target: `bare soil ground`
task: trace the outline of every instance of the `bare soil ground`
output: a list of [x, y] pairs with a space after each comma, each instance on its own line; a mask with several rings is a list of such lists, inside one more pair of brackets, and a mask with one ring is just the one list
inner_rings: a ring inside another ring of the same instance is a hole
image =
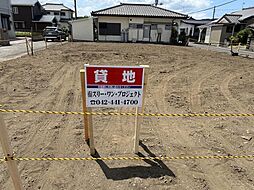
[[[35, 57], [25, 56], [14, 60], [0, 63], [0, 104], [5, 104], [4, 108], [17, 109], [74, 111], [82, 111], [82, 107], [79, 70], [83, 68], [83, 64], [118, 65], [135, 65], [146, 64], [150, 65], [149, 74], [149, 80], [145, 104], [145, 112], [152, 113], [254, 113], [254, 60], [187, 47], [181, 47], [158, 45], [132, 44], [97, 43], [71, 43], [61, 46], [51, 47], [45, 51], [37, 52]], [[23, 161], [18, 164], [25, 190], [41, 189], [46, 190], [115, 189], [200, 189], [245, 190], [254, 189], [254, 163], [252, 159], [218, 160], [206, 160], [179, 160], [167, 162], [121, 161], [54, 161]], [[218, 117], [200, 118], [167, 118], [145, 117], [142, 124], [140, 152], [144, 155], [180, 156], [203, 155], [254, 155], [254, 139], [246, 140], [241, 136], [254, 137], [254, 118], [233, 117], [229, 118]], [[4, 114], [5, 119], [14, 150], [17, 156], [24, 157], [89, 157], [89, 149], [83, 138], [83, 116], [17, 114]], [[93, 116], [96, 149], [101, 156], [132, 156], [134, 128], [134, 117], [104, 116]], [[0, 164], [0, 190], [6, 190], [13, 189], [5, 164]], [[114, 109], [104, 109], [101, 111], [114, 111]], [[122, 109], [117, 111], [134, 111]]]

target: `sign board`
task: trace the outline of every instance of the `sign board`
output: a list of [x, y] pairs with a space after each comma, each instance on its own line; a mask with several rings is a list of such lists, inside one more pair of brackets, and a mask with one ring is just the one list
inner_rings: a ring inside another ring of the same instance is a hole
[[103, 66], [85, 65], [85, 77], [86, 99], [86, 106], [89, 107], [142, 107], [142, 102], [144, 82], [144, 68], [141, 66]]

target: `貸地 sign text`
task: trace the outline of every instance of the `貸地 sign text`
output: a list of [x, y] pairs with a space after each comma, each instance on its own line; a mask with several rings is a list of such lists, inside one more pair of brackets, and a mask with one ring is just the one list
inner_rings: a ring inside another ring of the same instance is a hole
[[140, 66], [95, 66], [85, 65], [85, 77], [86, 99], [86, 106], [89, 107], [141, 107], [142, 105], [143, 90], [144, 72], [144, 68]]

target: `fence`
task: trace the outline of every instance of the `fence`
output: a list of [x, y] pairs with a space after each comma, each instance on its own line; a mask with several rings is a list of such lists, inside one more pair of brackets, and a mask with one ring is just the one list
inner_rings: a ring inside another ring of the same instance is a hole
[[218, 114], [214, 113], [200, 114], [182, 114], [160, 113], [127, 113], [105, 112], [75, 112], [53, 111], [41, 111], [25, 110], [21, 110], [3, 109], [3, 105], [0, 105], [1, 109], [0, 110], [0, 140], [3, 148], [4, 158], [0, 158], [0, 163], [6, 163], [15, 188], [15, 190], [23, 190], [21, 180], [18, 172], [17, 165], [16, 161], [99, 161], [97, 160], [106, 161], [124, 161], [129, 160], [133, 161], [152, 160], [168, 161], [177, 160], [182, 160], [205, 159], [254, 159], [254, 155], [219, 155], [197, 156], [161, 156], [147, 157], [143, 156], [127, 157], [98, 157], [76, 158], [67, 158], [69, 157], [61, 158], [50, 158], [52, 157], [44, 158], [40, 158], [18, 157], [14, 156], [8, 137], [8, 134], [1, 113], [15, 113], [38, 114], [47, 114], [84, 115], [94, 115], [101, 116], [99, 115], [114, 116], [129, 116], [158, 117], [254, 117], [254, 114], [250, 113], [240, 113], [242, 114], [234, 113], [227, 113]]

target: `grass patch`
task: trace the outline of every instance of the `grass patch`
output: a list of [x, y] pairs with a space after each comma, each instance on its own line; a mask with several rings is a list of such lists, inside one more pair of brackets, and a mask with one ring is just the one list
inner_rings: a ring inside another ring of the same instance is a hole
[[[21, 32], [17, 31], [15, 32], [16, 36], [17, 37], [31, 37], [31, 32]], [[33, 36], [40, 36], [43, 35], [39, 32], [33, 32]]]

